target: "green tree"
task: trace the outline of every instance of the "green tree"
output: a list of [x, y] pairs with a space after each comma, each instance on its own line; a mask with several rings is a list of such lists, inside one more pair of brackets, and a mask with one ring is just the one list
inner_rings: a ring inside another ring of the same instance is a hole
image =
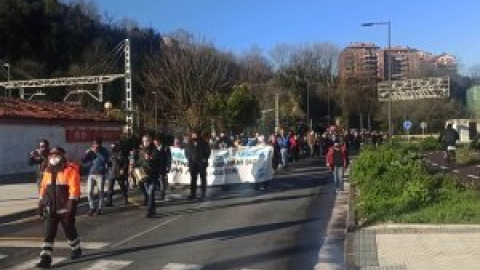
[[260, 113], [259, 104], [257, 99], [254, 95], [250, 94], [247, 87], [243, 85], [237, 85], [233, 87], [233, 91], [229, 97], [227, 101], [227, 110], [228, 120], [233, 130], [237, 132], [243, 130], [247, 127], [255, 125]]

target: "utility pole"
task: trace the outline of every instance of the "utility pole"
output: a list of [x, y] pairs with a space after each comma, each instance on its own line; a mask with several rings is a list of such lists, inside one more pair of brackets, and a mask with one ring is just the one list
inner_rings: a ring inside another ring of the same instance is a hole
[[130, 44], [129, 39], [125, 39], [125, 45], [124, 49], [125, 59], [125, 103], [126, 115], [127, 133], [130, 137], [133, 133], [133, 117], [132, 94], [132, 84], [131, 67]]
[[[8, 83], [9, 83], [11, 79], [10, 70], [10, 64], [8, 63], [4, 63], [3, 67], [7, 68], [7, 79]], [[5, 97], [10, 96], [11, 96], [11, 90], [6, 88], [5, 89]]]
[[277, 133], [278, 134], [280, 130], [279, 110], [279, 94], [277, 93], [275, 93], [275, 133]]
[[158, 111], [157, 98], [157, 92], [153, 91], [152, 93], [155, 97], [154, 102], [155, 109], [154, 107], [154, 121], [155, 121], [154, 123], [155, 133], [159, 132], [158, 131], [158, 125], [157, 127], [158, 120], [157, 115]]

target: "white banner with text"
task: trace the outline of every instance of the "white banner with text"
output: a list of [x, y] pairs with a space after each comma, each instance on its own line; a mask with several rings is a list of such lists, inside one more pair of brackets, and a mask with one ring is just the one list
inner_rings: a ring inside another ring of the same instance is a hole
[[[274, 149], [270, 146], [257, 146], [255, 147], [247, 147], [236, 150], [232, 148], [225, 150], [213, 150], [208, 162], [207, 173], [207, 186], [218, 185], [222, 185], [240, 183], [257, 183], [267, 181], [273, 178], [272, 158]], [[190, 175], [187, 160], [183, 149], [171, 147], [172, 159], [172, 169], [168, 176], [169, 183], [180, 184], [190, 184]]]

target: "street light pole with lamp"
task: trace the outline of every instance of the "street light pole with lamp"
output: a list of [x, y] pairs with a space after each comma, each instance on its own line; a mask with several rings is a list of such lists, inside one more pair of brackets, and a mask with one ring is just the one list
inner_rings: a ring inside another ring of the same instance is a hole
[[158, 132], [157, 127], [158, 117], [157, 119], [158, 114], [158, 110], [157, 97], [157, 92], [153, 91], [152, 92], [152, 93], [155, 97], [154, 102], [155, 106], [154, 113], [154, 122], [155, 120], [154, 124], [155, 132]]
[[[369, 27], [377, 25], [386, 25], [387, 27], [388, 33], [388, 49], [390, 52], [391, 46], [391, 22], [389, 21], [385, 21], [381, 22], [374, 22], [364, 23], [360, 25], [364, 27]], [[392, 104], [391, 89], [389, 94], [388, 111], [388, 127], [390, 139], [391, 139], [393, 134], [392, 125]], [[388, 71], [388, 81], [391, 81], [391, 65], [390, 56], [387, 51], [386, 57], [385, 58], [387, 63], [386, 64]]]

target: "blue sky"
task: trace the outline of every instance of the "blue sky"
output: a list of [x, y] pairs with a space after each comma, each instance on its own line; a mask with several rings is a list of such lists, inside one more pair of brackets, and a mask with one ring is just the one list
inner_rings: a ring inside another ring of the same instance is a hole
[[182, 28], [213, 42], [220, 48], [238, 53], [245, 52], [254, 45], [259, 47], [266, 53], [278, 43], [332, 42], [342, 48], [351, 42], [358, 41], [373, 42], [380, 46], [387, 46], [387, 28], [382, 26], [368, 27], [360, 27], [361, 23], [390, 20], [392, 25], [392, 45], [404, 45], [438, 54], [448, 52], [458, 57], [464, 71], [474, 64], [480, 63], [480, 1], [471, 0], [318, 0], [104, 0], [95, 0], [101, 12], [107, 12], [118, 20], [125, 17], [134, 19], [144, 26], [151, 26], [161, 33], [166, 33]]

